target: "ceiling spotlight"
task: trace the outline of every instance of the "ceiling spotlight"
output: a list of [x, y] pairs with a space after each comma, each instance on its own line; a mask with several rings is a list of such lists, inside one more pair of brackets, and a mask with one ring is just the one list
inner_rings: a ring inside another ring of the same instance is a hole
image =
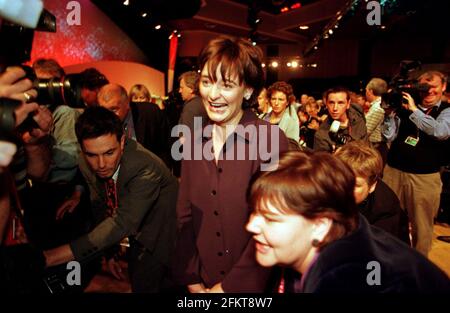
[[316, 68], [317, 68], [318, 64], [317, 66], [317, 63], [314, 63], [310, 65], [311, 67]]
[[383, 25], [382, 24], [381, 29], [385, 30], [383, 29], [386, 29], [386, 27], [387, 26]]
[[252, 41], [252, 45], [255, 46], [258, 44], [254, 41]]
[[342, 15], [339, 15], [337, 18], [338, 21], [342, 19]]
[[144, 19], [147, 15], [147, 13], [145, 11], [143, 14], [142, 12], [142, 16]]
[[317, 50], [318, 48], [318, 46], [314, 46], [314, 50]]
[[173, 33], [175, 33], [179, 32], [175, 29], [174, 31], [173, 29]]
[[293, 68], [297, 68], [298, 66], [298, 62], [297, 61], [293, 61], [292, 60], [291, 65]]
[[161, 25], [159, 24], [154, 27], [157, 31], [158, 30], [161, 29]]
[[298, 29], [305, 30], [309, 29], [309, 26], [306, 25], [302, 25], [298, 27], [300, 28]]
[[328, 39], [329, 37], [329, 36], [326, 32], [323, 37], [324, 39]]
[[128, 6], [129, 4], [129, 0], [125, 0], [123, 3], [124, 6]]
[[291, 62], [289, 62], [285, 65], [287, 65], [287, 67], [291, 67], [292, 66]]
[[258, 17], [255, 21], [255, 24], [257, 24], [261, 21], [260, 20]]
[[265, 68], [267, 66], [265, 65], [267, 64], [263, 63], [261, 64], [262, 68]]
[[177, 37], [180, 38], [181, 36], [181, 34], [177, 34]]
[[336, 29], [340, 26], [337, 24], [333, 27]]
[[329, 29], [328, 32], [331, 36], [333, 34], [333, 30], [331, 29]]
[[272, 60], [271, 65], [273, 68], [277, 68], [279, 64], [278, 63], [277, 61], [273, 61]]

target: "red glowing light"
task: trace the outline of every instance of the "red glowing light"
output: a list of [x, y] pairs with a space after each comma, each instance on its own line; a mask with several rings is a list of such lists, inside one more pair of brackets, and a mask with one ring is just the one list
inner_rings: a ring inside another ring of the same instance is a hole
[[289, 7], [285, 7], [281, 8], [280, 12], [283, 13], [287, 12], [288, 10], [289, 12]]
[[292, 10], [297, 9], [301, 7], [301, 3], [297, 2], [298, 3], [295, 3], [290, 7]]

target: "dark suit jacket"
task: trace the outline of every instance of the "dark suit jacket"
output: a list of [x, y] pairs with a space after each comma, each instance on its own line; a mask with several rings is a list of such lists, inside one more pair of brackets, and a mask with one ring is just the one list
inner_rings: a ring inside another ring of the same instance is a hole
[[131, 102], [130, 104], [137, 141], [147, 149], [155, 154], [162, 159], [169, 168], [171, 163], [170, 152], [170, 132], [169, 123], [166, 116], [155, 104], [146, 102]]
[[410, 245], [408, 225], [408, 219], [406, 211], [401, 208], [399, 199], [389, 186], [386, 185], [382, 180], [378, 180], [377, 185], [373, 193], [369, 194], [367, 198], [361, 203], [358, 206], [360, 213], [364, 215], [370, 224], [378, 227], [388, 232], [409, 245]]
[[121, 160], [119, 173], [116, 185], [118, 200], [118, 206], [117, 213], [112, 217], [106, 217], [106, 198], [104, 181], [100, 180], [89, 168], [82, 156], [80, 160], [80, 168], [89, 186], [93, 212], [97, 225], [91, 232], [71, 242], [70, 245], [76, 260], [84, 260], [94, 256], [101, 251], [119, 242], [127, 236], [132, 236], [160, 261], [164, 264], [168, 263], [174, 244], [176, 229], [176, 201], [178, 189], [178, 183], [160, 159], [152, 153], [133, 140], [127, 140], [123, 155]]

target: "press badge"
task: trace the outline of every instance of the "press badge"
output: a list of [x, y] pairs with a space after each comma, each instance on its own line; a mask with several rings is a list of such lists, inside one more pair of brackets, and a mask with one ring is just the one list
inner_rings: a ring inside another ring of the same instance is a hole
[[419, 141], [419, 138], [411, 137], [413, 136], [408, 136], [405, 141], [405, 143], [414, 147], [416, 146]]

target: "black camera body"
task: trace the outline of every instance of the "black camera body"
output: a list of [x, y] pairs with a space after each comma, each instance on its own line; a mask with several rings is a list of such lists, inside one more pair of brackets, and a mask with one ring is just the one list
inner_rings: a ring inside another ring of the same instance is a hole
[[403, 96], [402, 92], [406, 92], [410, 94], [416, 103], [421, 103], [421, 94], [429, 92], [430, 86], [425, 83], [418, 83], [416, 79], [410, 79], [411, 73], [419, 69], [421, 65], [419, 61], [402, 61], [400, 65], [400, 69], [399, 73], [394, 76], [389, 84], [389, 90], [380, 97], [382, 97], [381, 106], [384, 109], [399, 110], [404, 102]]
[[339, 147], [344, 145], [352, 140], [352, 137], [348, 134], [344, 133], [340, 127], [340, 122], [336, 120], [335, 120], [331, 123], [330, 128], [328, 133], [330, 138], [336, 145], [336, 147]]
[[338, 133], [329, 132], [330, 139], [332, 139], [336, 144], [336, 146], [342, 146], [351, 141], [352, 139], [350, 135], [338, 132]]

